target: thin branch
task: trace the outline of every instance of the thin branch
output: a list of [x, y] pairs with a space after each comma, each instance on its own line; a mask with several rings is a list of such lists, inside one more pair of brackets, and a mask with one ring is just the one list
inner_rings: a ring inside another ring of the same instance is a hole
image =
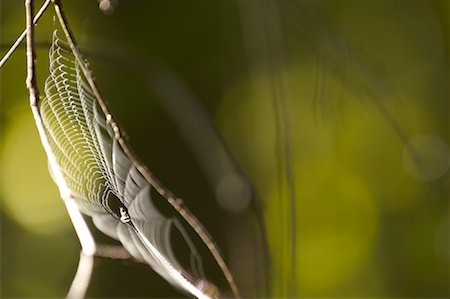
[[[120, 245], [109, 245], [105, 244], [99, 245], [97, 244], [95, 255], [97, 257], [107, 258], [117, 260], [123, 260], [132, 259], [132, 255], [122, 246]], [[135, 260], [133, 258], [133, 261], [139, 262], [141, 261]]]
[[[0, 61], [0, 69], [15, 51], [24, 39], [26, 37], [27, 29], [25, 29], [17, 39], [14, 44], [10, 47], [8, 51], [3, 57]], [[51, 2], [51, 0], [46, 0], [40, 9], [37, 13], [33, 20], [33, 24], [36, 25], [38, 21], [43, 14], [46, 10]]]
[[76, 274], [74, 280], [73, 280], [69, 291], [65, 299], [82, 299], [85, 297], [87, 289], [89, 285], [92, 273], [94, 262], [94, 256], [85, 254], [81, 250], [79, 262]]
[[[35, 49], [44, 49], [48, 50], [48, 49], [51, 45], [51, 43], [47, 41], [36, 41], [34, 42], [35, 46]], [[5, 43], [0, 43], [0, 51], [7, 49], [8, 49], [13, 46], [10, 46], [10, 42], [3, 42]], [[26, 44], [19, 43], [18, 46], [16, 46], [15, 50], [19, 50], [18, 49], [27, 51], [26, 50]], [[25, 32], [26, 34], [26, 30], [25, 28]]]
[[92, 235], [74, 199], [70, 197], [65, 198], [63, 197], [66, 207], [82, 247], [78, 268], [66, 298], [71, 299], [81, 299], [85, 297], [91, 278], [94, 262], [94, 258], [96, 251], [96, 245]]
[[46, 130], [39, 109], [39, 91], [36, 80], [35, 69], [35, 60], [36, 58], [34, 40], [33, 7], [33, 0], [25, 0], [26, 18], [26, 31], [27, 49], [26, 53], [27, 59], [27, 72], [26, 85], [29, 91], [30, 105], [41, 140], [43, 146], [47, 155], [50, 166], [52, 170], [61, 195], [63, 199], [82, 247], [81, 256], [78, 269], [67, 297], [72, 299], [84, 297], [89, 284], [93, 265], [93, 259], [96, 248], [94, 240], [85, 221], [71, 195], [68, 187], [57, 164], [56, 159], [51, 149]]
[[101, 108], [106, 118], [107, 122], [111, 127], [115, 133], [115, 137], [127, 156], [132, 162], [138, 170], [144, 177], [155, 189], [160, 195], [164, 197], [167, 201], [186, 221], [194, 230], [202, 240], [213, 256], [224, 275], [235, 297], [240, 298], [239, 292], [236, 283], [215, 242], [203, 226], [184, 204], [183, 200], [177, 197], [170, 191], [160, 183], [158, 179], [153, 175], [145, 165], [141, 163], [130, 147], [125, 141], [121, 130], [116, 123], [108, 106], [96, 84], [92, 73], [82, 55], [76, 42], [66, 17], [60, 0], [54, 0], [56, 13], [63, 30], [65, 34], [70, 47], [79, 65]]
[[96, 252], [96, 245], [93, 237], [81, 213], [78, 208], [78, 206], [74, 199], [70, 196], [65, 196], [67, 197], [63, 197], [66, 207], [73, 225], [81, 244], [83, 253], [86, 255], [90, 255], [94, 256]]

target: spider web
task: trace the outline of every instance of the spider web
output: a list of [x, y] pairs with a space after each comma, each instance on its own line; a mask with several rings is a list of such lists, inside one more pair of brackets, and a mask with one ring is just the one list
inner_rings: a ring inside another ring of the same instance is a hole
[[[41, 102], [40, 110], [51, 148], [63, 177], [82, 212], [92, 217], [97, 228], [107, 235], [121, 242], [134, 258], [147, 263], [158, 273], [174, 286], [197, 297], [208, 297], [199, 286], [211, 285], [204, 277], [202, 259], [193, 243], [178, 218], [164, 216], [155, 206], [151, 197], [151, 186], [126, 155], [114, 137], [114, 132], [107, 122], [71, 51], [67, 50], [67, 44], [58, 37], [56, 29], [53, 34], [52, 44], [49, 53], [50, 73], [45, 82], [45, 97]], [[183, 238], [190, 257], [190, 270], [184, 269], [176, 259], [172, 246], [172, 235], [176, 229]]]

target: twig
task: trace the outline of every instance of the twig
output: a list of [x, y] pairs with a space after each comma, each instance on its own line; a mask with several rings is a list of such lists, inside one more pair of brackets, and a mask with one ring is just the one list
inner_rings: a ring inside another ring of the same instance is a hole
[[82, 246], [81, 256], [77, 273], [72, 283], [68, 297], [72, 299], [77, 298], [83, 298], [87, 289], [92, 271], [93, 262], [93, 258], [96, 248], [94, 240], [85, 221], [71, 195], [70, 190], [67, 185], [57, 164], [57, 161], [51, 149], [46, 130], [39, 109], [39, 91], [36, 80], [35, 71], [35, 57], [36, 59], [34, 40], [33, 7], [33, 0], [25, 0], [26, 18], [26, 31], [27, 49], [26, 53], [27, 59], [27, 72], [26, 85], [29, 91], [30, 103], [31, 108], [40, 137], [43, 146], [47, 155], [50, 166], [52, 170], [62, 198], [65, 204], [72, 222]]
[[[15, 51], [24, 39], [26, 37], [27, 29], [25, 29], [17, 39], [14, 44], [10, 47], [8, 51], [3, 57], [0, 61], [0, 69]], [[33, 24], [36, 25], [38, 21], [43, 14], [46, 10], [51, 2], [51, 0], [46, 0], [40, 9], [37, 13], [33, 20]]]
[[[99, 245], [97, 244], [95, 255], [97, 257], [107, 258], [112, 259], [117, 259], [121, 260], [132, 259], [132, 258], [131, 254], [122, 246], [118, 245], [105, 245], [107, 244]], [[133, 258], [133, 261], [139, 262], [141, 261], [135, 260]]]
[[70, 197], [63, 197], [66, 207], [82, 247], [78, 269], [76, 274], [72, 282], [67, 298], [73, 299], [84, 298], [89, 285], [93, 267], [94, 258], [96, 251], [96, 245], [92, 235], [75, 201]]
[[63, 9], [61, 0], [53, 0], [55, 4], [55, 10], [60, 23], [65, 34], [69, 45], [76, 59], [104, 114], [107, 121], [115, 133], [115, 137], [127, 156], [132, 162], [138, 170], [160, 195], [165, 198], [170, 205], [178, 212], [195, 231], [210, 251], [228, 282], [233, 293], [236, 298], [240, 298], [239, 292], [236, 283], [215, 242], [203, 226], [184, 204], [183, 200], [177, 197], [163, 185], [159, 181], [137, 157], [124, 139], [122, 132], [115, 121], [106, 102], [97, 86], [93, 75], [81, 53], [71, 30]]
[[[257, 218], [259, 230], [261, 235], [262, 249], [257, 251], [263, 255], [264, 261], [256, 265], [263, 267], [255, 270], [258, 275], [264, 275], [268, 273], [269, 263], [268, 243], [263, 215], [263, 205], [249, 179], [241, 168], [215, 125], [205, 112], [200, 106], [192, 92], [174, 72], [165, 66], [146, 59], [133, 52], [125, 57], [110, 54], [105, 52], [100, 53], [83, 51], [86, 58], [95, 58], [104, 63], [117, 65], [118, 68], [123, 69], [133, 74], [138, 73], [142, 74], [140, 78], [149, 90], [156, 91], [159, 100], [168, 111], [181, 131], [185, 132], [184, 136], [190, 145], [197, 159], [202, 166], [205, 173], [208, 177], [212, 186], [216, 186], [223, 176], [232, 172], [244, 178], [245, 183], [251, 188], [253, 198], [251, 203]], [[119, 259], [128, 259], [132, 257], [127, 254], [121, 255], [118, 249], [126, 250], [122, 248], [117, 248], [117, 252], [112, 256], [103, 252], [103, 245], [97, 245], [97, 250], [94, 256], [116, 259], [115, 255], [120, 255]], [[193, 125], [184, 119], [186, 113], [181, 113], [184, 109], [172, 109], [176, 104], [191, 109], [188, 114], [201, 121], [202, 125]], [[52, 43], [45, 41], [35, 42], [35, 48], [49, 48]], [[218, 157], [227, 161], [224, 165], [210, 162], [220, 160]], [[206, 148], [216, 148], [219, 152], [213, 154]], [[265, 277], [262, 285], [267, 285], [269, 279]], [[0, 49], [7, 48], [8, 44], [0, 44]], [[191, 136], [204, 136], [201, 140]], [[69, 46], [61, 46], [70, 52]], [[130, 53], [131, 49], [127, 49], [123, 52]], [[137, 262], [142, 262], [135, 259], [130, 260]], [[25, 48], [25, 44], [18, 46]]]
[[[51, 43], [47, 41], [36, 41], [34, 42], [35, 46], [35, 49], [44, 49], [48, 50], [48, 49], [51, 45]], [[0, 43], [0, 51], [3, 50], [8, 49], [11, 47], [9, 42], [4, 42], [6, 43]], [[26, 50], [26, 44], [19, 43], [19, 44], [16, 48], [15, 46], [15, 51], [17, 51], [19, 49], [27, 51]], [[26, 32], [25, 35], [26, 37]]]
[[93, 267], [94, 261], [94, 256], [85, 254], [81, 250], [79, 262], [76, 274], [69, 291], [65, 299], [82, 299], [85, 297], [87, 289], [89, 285]]

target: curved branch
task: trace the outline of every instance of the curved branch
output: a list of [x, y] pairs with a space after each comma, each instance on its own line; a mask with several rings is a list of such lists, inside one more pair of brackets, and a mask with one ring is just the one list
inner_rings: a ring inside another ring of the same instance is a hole
[[57, 165], [56, 159], [51, 149], [47, 134], [39, 108], [39, 91], [36, 80], [35, 61], [36, 58], [34, 40], [34, 26], [33, 22], [34, 4], [34, 0], [25, 0], [26, 20], [26, 36], [27, 46], [26, 50], [27, 64], [27, 70], [26, 85], [29, 91], [30, 105], [40, 137], [43, 146], [47, 155], [50, 166], [53, 172], [55, 181], [58, 185], [61, 196], [64, 202], [81, 244], [82, 248], [78, 269], [67, 297], [73, 299], [84, 298], [89, 284], [93, 265], [93, 260], [96, 248], [95, 242], [84, 219], [72, 197], [65, 181]]

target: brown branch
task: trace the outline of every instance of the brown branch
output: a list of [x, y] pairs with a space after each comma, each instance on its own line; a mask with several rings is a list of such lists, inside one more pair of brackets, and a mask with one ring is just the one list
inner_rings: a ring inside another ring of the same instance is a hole
[[115, 133], [115, 137], [127, 156], [132, 162], [138, 170], [160, 195], [165, 198], [170, 205], [176, 210], [195, 231], [210, 251], [224, 275], [235, 297], [240, 298], [238, 289], [234, 279], [219, 250], [217, 245], [210, 235], [199, 221], [185, 205], [182, 199], [177, 197], [169, 190], [159, 182], [159, 181], [137, 157], [124, 139], [121, 130], [115, 121], [109, 108], [100, 91], [97, 86], [93, 75], [81, 53], [71, 30], [63, 9], [61, 0], [53, 0], [55, 4], [55, 10], [60, 23], [65, 34], [69, 45], [77, 61], [103, 112], [108, 123]]
[[37, 107], [37, 102], [39, 98], [39, 91], [36, 83], [35, 74], [35, 50], [33, 42], [34, 42], [34, 27], [32, 22], [34, 11], [33, 0], [25, 0], [26, 16], [26, 31], [25, 29], [27, 44], [27, 49], [26, 53], [27, 61], [27, 70], [26, 85], [29, 91], [30, 97], [30, 103], [32, 107]]
[[[26, 28], [17, 39], [14, 44], [10, 47], [8, 51], [3, 57], [0, 61], [0, 69], [15, 51], [19, 46], [26, 36], [27, 32]], [[36, 25], [38, 21], [43, 14], [46, 10], [51, 2], [51, 0], [46, 0], [45, 2], [37, 13], [33, 20], [33, 24]]]

